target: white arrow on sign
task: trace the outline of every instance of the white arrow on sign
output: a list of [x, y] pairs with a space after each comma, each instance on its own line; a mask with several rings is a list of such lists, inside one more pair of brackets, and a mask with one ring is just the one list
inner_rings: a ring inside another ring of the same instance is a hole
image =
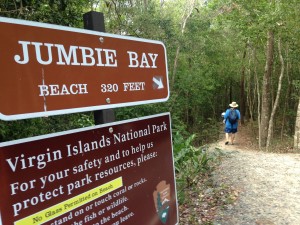
[[156, 84], [153, 84], [154, 89], [160, 89], [164, 88], [162, 80], [162, 77], [160, 76], [155, 76], [157, 77], [153, 77], [153, 82]]

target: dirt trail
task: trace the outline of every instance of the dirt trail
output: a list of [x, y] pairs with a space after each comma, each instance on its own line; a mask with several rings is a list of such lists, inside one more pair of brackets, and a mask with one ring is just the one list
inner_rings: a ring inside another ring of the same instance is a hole
[[252, 149], [251, 140], [241, 128], [234, 145], [225, 145], [223, 140], [219, 142], [216, 146], [224, 151], [225, 155], [220, 166], [214, 173], [213, 178], [215, 183], [220, 185], [225, 184], [234, 187], [239, 192], [237, 201], [233, 204], [218, 211], [214, 224], [229, 225], [244, 225], [248, 224], [261, 225], [300, 225], [300, 154], [279, 154], [259, 152]]

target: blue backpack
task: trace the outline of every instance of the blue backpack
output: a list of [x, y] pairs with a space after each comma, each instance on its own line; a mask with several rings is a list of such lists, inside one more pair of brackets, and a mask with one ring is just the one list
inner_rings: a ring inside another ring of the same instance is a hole
[[229, 113], [228, 119], [231, 124], [235, 124], [237, 122], [238, 118], [238, 116], [236, 110], [232, 109], [231, 109]]

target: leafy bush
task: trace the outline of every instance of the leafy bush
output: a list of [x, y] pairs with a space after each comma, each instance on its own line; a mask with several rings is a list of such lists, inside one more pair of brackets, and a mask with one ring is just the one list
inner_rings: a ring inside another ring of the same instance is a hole
[[47, 117], [28, 119], [24, 120], [10, 121], [0, 121], [0, 142], [8, 141], [13, 140], [41, 135], [62, 131], [85, 127], [94, 125], [93, 117], [92, 113], [76, 113], [69, 115], [63, 115]]
[[206, 146], [197, 148], [192, 145], [192, 143], [196, 136], [195, 133], [186, 139], [178, 132], [174, 136], [173, 142], [174, 158], [174, 162], [176, 173], [177, 189], [178, 195], [178, 199], [180, 203], [184, 202], [185, 198], [185, 189], [190, 187], [196, 183], [199, 173], [209, 170], [209, 164], [208, 164], [211, 159], [206, 151]]

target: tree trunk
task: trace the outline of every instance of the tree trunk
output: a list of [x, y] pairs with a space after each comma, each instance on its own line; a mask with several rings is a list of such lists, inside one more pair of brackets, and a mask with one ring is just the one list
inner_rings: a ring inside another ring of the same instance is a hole
[[144, 0], [144, 7], [146, 11], [148, 7], [148, 0]]
[[[248, 116], [252, 124], [254, 116], [254, 110], [256, 102], [257, 94], [257, 88], [259, 88], [257, 84], [256, 63], [256, 53], [255, 48], [253, 49], [249, 48], [249, 56], [247, 73], [246, 80], [246, 84], [247, 95], [246, 93], [247, 105], [246, 107], [247, 109], [245, 113], [247, 117], [247, 113], [249, 113], [249, 115]], [[252, 78], [252, 73], [254, 74]], [[253, 67], [253, 72], [252, 70]]]
[[291, 85], [290, 76], [289, 78], [289, 73], [291, 65], [289, 61], [289, 47], [287, 44], [286, 49], [286, 75], [288, 82], [288, 87], [285, 96], [285, 102], [283, 110], [282, 120], [281, 127], [281, 141], [283, 138], [284, 131], [286, 120], [286, 112], [288, 108], [288, 102], [290, 98]]
[[276, 97], [272, 111], [269, 123], [267, 140], [267, 144], [266, 145], [267, 149], [269, 148], [272, 136], [273, 127], [274, 121], [274, 117], [277, 109], [280, 96], [281, 92], [282, 80], [284, 73], [284, 62], [281, 51], [281, 41], [279, 37], [278, 44], [278, 52], [281, 66], [281, 70], [279, 78], [277, 91], [276, 96]]
[[262, 90], [261, 121], [260, 120], [261, 126], [261, 135], [260, 133], [261, 141], [261, 147], [266, 147], [268, 131], [270, 107], [271, 102], [270, 95], [270, 86], [272, 69], [273, 65], [274, 45], [274, 34], [272, 30], [269, 30], [268, 33], [267, 47], [266, 58], [265, 72], [264, 73]]
[[261, 103], [260, 88], [259, 81], [257, 73], [256, 60], [256, 50], [255, 48], [253, 53], [254, 57], [254, 72], [256, 83], [257, 89], [256, 87], [257, 93], [257, 111], [258, 131], [258, 135], [259, 149], [261, 149], [261, 123], [260, 125], [261, 117]]
[[177, 67], [179, 55], [180, 49], [180, 45], [178, 45], [177, 48], [175, 57], [174, 62], [173, 69], [172, 78], [170, 86], [173, 87], [173, 86], [175, 82], [175, 78]]
[[300, 97], [299, 100], [297, 114], [295, 126], [294, 144], [294, 148], [296, 151], [300, 151]]
[[246, 42], [245, 50], [244, 50], [242, 62], [243, 62], [241, 77], [240, 86], [240, 104], [241, 120], [241, 124], [244, 124], [244, 120], [246, 109], [245, 88], [245, 61], [247, 50], [247, 46], [248, 44]]
[[251, 122], [252, 120], [253, 122], [253, 112], [252, 101], [252, 97], [251, 76], [251, 60], [252, 56], [250, 52], [249, 54], [248, 66], [247, 73], [247, 77], [245, 84], [246, 82], [246, 92], [247, 92], [246, 96], [247, 104], [247, 108], [248, 110], [246, 112], [248, 111], [249, 115], [248, 116]]
[[[183, 14], [182, 18], [181, 29], [181, 34], [183, 35], [184, 33], [186, 24], [188, 19], [191, 15], [194, 8], [195, 2], [197, 0], [187, 0], [187, 7]], [[175, 82], [175, 78], [177, 69], [179, 56], [180, 50], [180, 42], [177, 47], [176, 53], [174, 61], [173, 68], [172, 78], [170, 83], [170, 87], [172, 88]]]

